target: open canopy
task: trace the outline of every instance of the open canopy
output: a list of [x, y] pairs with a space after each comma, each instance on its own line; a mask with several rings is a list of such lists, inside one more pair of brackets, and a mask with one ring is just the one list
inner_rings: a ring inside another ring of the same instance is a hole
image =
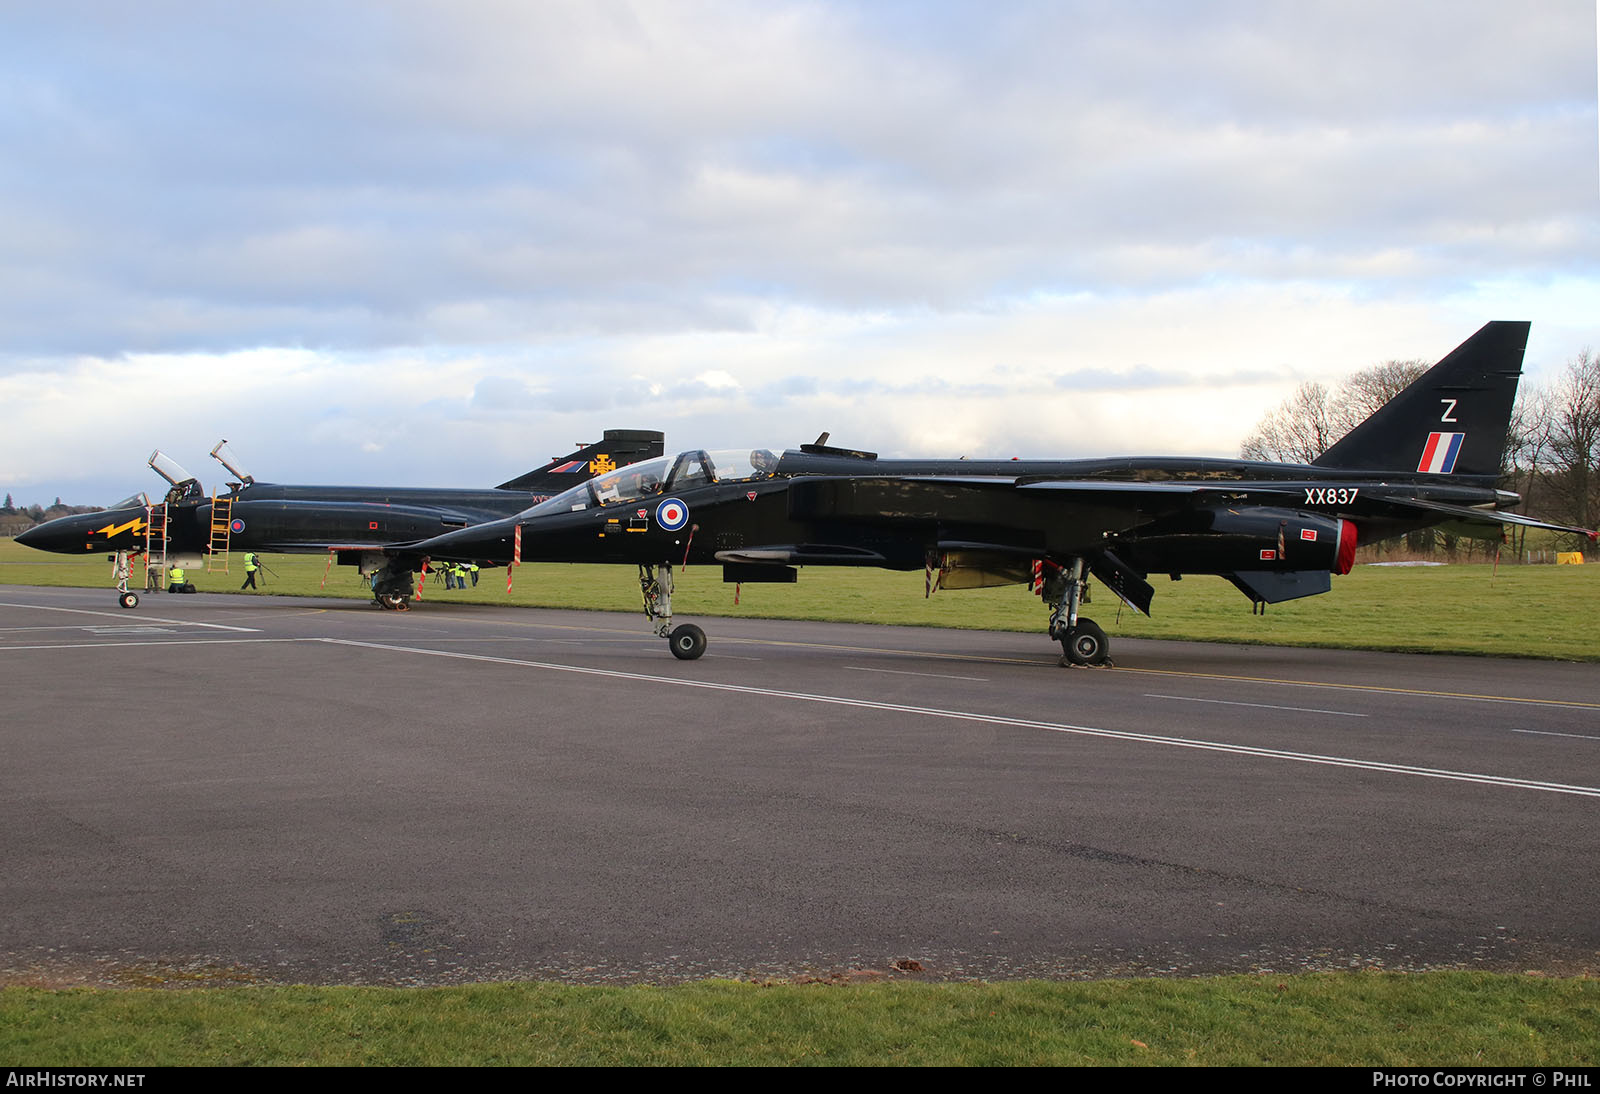
[[773, 477], [780, 458], [768, 449], [731, 449], [714, 451], [693, 450], [625, 466], [582, 483], [525, 511], [518, 516], [541, 515], [633, 503], [646, 498], [709, 484], [750, 481]]

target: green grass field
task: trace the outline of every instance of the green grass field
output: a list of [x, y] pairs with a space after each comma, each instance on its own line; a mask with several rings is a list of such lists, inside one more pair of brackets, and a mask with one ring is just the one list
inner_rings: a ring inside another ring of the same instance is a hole
[[[1527, 566], [1475, 564], [1434, 567], [1358, 566], [1350, 575], [1334, 578], [1332, 593], [1270, 607], [1265, 616], [1252, 616], [1247, 599], [1221, 578], [1192, 576], [1178, 583], [1158, 578], [1152, 618], [1140, 617], [1099, 586], [1086, 613], [1114, 636], [1600, 661], [1600, 566]], [[1020, 586], [938, 593], [925, 600], [923, 574], [840, 568], [807, 568], [796, 585], [745, 585], [734, 604], [735, 588], [722, 583], [718, 566], [680, 569], [674, 612], [680, 617], [731, 616], [847, 621], [1038, 632], [1042, 643], [1046, 613], [1040, 601]], [[537, 564], [517, 568], [511, 595], [505, 592], [505, 570], [485, 570], [477, 588], [450, 592], [430, 581], [421, 611], [429, 600], [637, 612], [639, 599], [634, 571], [625, 567]], [[0, 583], [110, 587], [110, 567], [102, 555], [84, 558], [46, 554], [0, 539]], [[353, 568], [327, 565], [323, 556], [266, 556], [265, 592], [279, 595], [371, 598]], [[243, 578], [237, 556], [231, 575], [190, 572], [201, 592], [237, 592]]]
[[766, 984], [714, 981], [667, 987], [578, 987], [555, 984], [495, 984], [423, 989], [295, 987], [99, 991], [0, 990], [0, 1059], [10, 1066], [271, 1065], [1139, 1065], [1594, 1066], [1600, 1063], [1600, 981], [1461, 973], [1360, 973], [1099, 982]]

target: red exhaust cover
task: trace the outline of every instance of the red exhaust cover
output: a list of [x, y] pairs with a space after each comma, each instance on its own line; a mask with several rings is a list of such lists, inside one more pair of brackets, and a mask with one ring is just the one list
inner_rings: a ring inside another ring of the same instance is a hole
[[1358, 538], [1356, 525], [1348, 520], [1340, 520], [1336, 574], [1347, 575], [1353, 567]]

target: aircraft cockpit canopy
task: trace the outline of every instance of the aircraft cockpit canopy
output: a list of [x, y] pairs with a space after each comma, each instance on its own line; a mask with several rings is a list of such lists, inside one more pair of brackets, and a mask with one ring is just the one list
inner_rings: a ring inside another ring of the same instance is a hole
[[527, 510], [519, 516], [542, 515], [633, 503], [647, 498], [705, 485], [752, 481], [773, 477], [780, 458], [768, 449], [735, 449], [731, 450], [694, 450], [628, 465], [589, 480]]
[[149, 507], [150, 503], [149, 499], [144, 492], [139, 492], [112, 505], [107, 509], [118, 510], [137, 507]]
[[178, 487], [192, 481], [197, 482], [194, 476], [174, 460], [158, 450], [154, 450], [146, 463], [158, 474], [165, 479], [174, 487]]

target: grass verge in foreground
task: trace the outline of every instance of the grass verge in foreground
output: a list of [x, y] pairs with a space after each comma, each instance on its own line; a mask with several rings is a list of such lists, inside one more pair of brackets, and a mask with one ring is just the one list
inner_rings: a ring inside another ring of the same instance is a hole
[[1600, 1062], [1600, 980], [1453, 972], [1410, 974], [1360, 972], [1179, 980], [941, 984], [901, 982], [846, 985], [701, 982], [665, 987], [595, 987], [521, 983], [421, 989], [278, 987], [166, 990], [0, 989], [0, 1058], [12, 1066], [263, 1065], [625, 1064], [1038, 1065], [1092, 1064], [1593, 1066]]
[[[1332, 593], [1272, 606], [1265, 616], [1252, 616], [1247, 599], [1221, 578], [1194, 575], [1178, 583], [1157, 578], [1153, 617], [1140, 617], [1098, 584], [1086, 613], [1114, 636], [1600, 661], [1600, 566], [1538, 566], [1473, 564], [1436, 567], [1358, 566], [1350, 575], [1334, 578]], [[674, 609], [685, 620], [710, 616], [744, 616], [1037, 632], [1043, 644], [1046, 612], [1039, 599], [1018, 586], [940, 593], [925, 599], [923, 574], [840, 568], [806, 568], [795, 585], [745, 585], [734, 604], [735, 586], [722, 584], [720, 566], [680, 569]], [[504, 570], [485, 570], [477, 588], [451, 592], [430, 580], [421, 610], [434, 601], [639, 612], [638, 588], [633, 569], [624, 566], [533, 564], [517, 568], [511, 594], [506, 593]], [[110, 606], [110, 567], [102, 556], [61, 556], [32, 550], [0, 539], [0, 583], [106, 588]], [[353, 568], [327, 565], [325, 556], [267, 555], [266, 594], [371, 599]], [[243, 574], [236, 563], [233, 574], [189, 572], [201, 592], [239, 592]], [[158, 608], [162, 594], [154, 594], [138, 610]]]

